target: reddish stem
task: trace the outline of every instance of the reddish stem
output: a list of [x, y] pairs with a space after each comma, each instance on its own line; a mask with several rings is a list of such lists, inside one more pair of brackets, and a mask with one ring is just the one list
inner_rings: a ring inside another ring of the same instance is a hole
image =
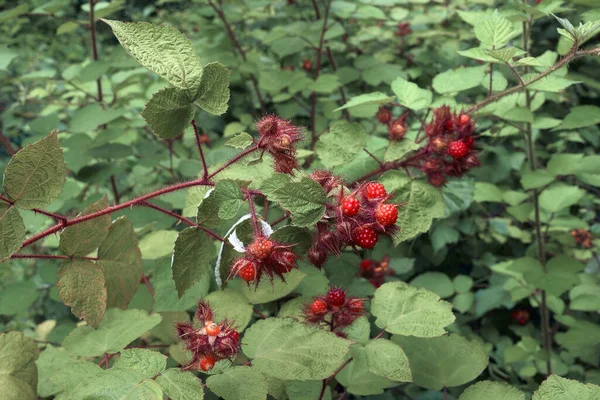
[[[67, 218], [61, 215], [48, 212], [37, 208], [32, 208], [31, 211], [50, 217], [58, 221], [66, 221]], [[4, 201], [12, 206], [14, 205], [14, 202], [5, 197], [1, 195], [0, 196], [0, 200]]]
[[208, 175], [207, 179], [211, 179], [216, 175], [231, 165], [235, 163], [245, 156], [259, 149], [259, 145], [255, 145], [239, 154], [212, 173]]
[[201, 140], [198, 128], [195, 120], [192, 120], [191, 123], [193, 127], [195, 133], [196, 141], [199, 152], [203, 166], [203, 178], [206, 179], [208, 178], [208, 170], [203, 151], [202, 146]]
[[96, 257], [71, 257], [64, 255], [56, 255], [36, 254], [13, 254], [10, 259], [79, 259], [96, 261], [100, 259]]
[[147, 276], [144, 274], [141, 279], [142, 281], [146, 286], [149, 292], [153, 298], [155, 297], [155, 293], [154, 290], [151, 285]]

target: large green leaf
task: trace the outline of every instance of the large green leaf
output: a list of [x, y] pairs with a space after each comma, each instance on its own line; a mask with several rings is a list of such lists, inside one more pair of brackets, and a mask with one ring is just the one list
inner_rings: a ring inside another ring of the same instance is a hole
[[103, 19], [112, 29], [115, 35], [123, 47], [141, 64], [150, 70], [158, 74], [176, 88], [190, 91], [193, 100], [201, 84], [203, 69], [199, 58], [195, 52], [192, 42], [184, 35], [174, 28], [166, 24], [156, 25], [145, 22], [131, 23]]
[[340, 371], [336, 376], [336, 380], [346, 388], [348, 392], [357, 395], [374, 395], [383, 393], [384, 389], [391, 387], [396, 386], [398, 383], [384, 377], [377, 375], [370, 371], [368, 363], [368, 352], [365, 347], [358, 345], [351, 346], [351, 354], [352, 358], [351, 362]]
[[37, 394], [38, 376], [37, 366], [34, 361], [37, 359], [37, 347], [32, 340], [26, 337], [20, 332], [0, 333], [0, 397], [4, 400], [20, 400], [35, 399]]
[[165, 371], [166, 367], [167, 357], [159, 352], [141, 348], [139, 349], [128, 349], [121, 352], [119, 357], [112, 367], [114, 368], [129, 369], [137, 371], [145, 378], [153, 378]]
[[324, 190], [318, 183], [311, 179], [307, 178], [303, 178], [298, 182], [292, 182], [275, 190], [271, 195], [270, 199], [278, 203], [292, 214], [292, 220], [294, 225], [299, 226], [312, 226], [321, 219], [325, 211], [326, 197]]
[[[60, 235], [59, 248], [62, 252], [70, 256], [84, 256], [97, 249], [104, 240], [108, 234], [111, 223], [110, 213], [105, 215], [88, 220], [68, 227], [63, 230]], [[77, 217], [89, 214], [105, 209], [109, 206], [108, 200], [105, 195], [103, 198], [85, 208]]]
[[229, 71], [225, 66], [218, 62], [210, 63], [205, 66], [200, 85], [194, 103], [201, 108], [211, 114], [216, 115], [220, 115], [226, 112], [228, 107], [228, 102], [230, 97], [229, 82]]
[[162, 390], [158, 383], [151, 379], [145, 378], [143, 374], [137, 371], [118, 368], [110, 368], [112, 369], [103, 370], [98, 374], [83, 381], [80, 381], [78, 385], [63, 394], [64, 400], [95, 399], [122, 399], [126, 400], [133, 399], [156, 400], [163, 400], [163, 395]]
[[243, 331], [251, 321], [253, 311], [253, 307], [243, 295], [237, 291], [227, 288], [221, 291], [215, 291], [209, 294], [205, 299], [212, 307], [215, 321], [222, 321], [226, 319], [232, 322], [238, 332]]
[[19, 250], [26, 234], [26, 229], [23, 220], [15, 207], [2, 202], [0, 205], [0, 261], [3, 261]]
[[469, 67], [446, 71], [435, 76], [433, 80], [432, 85], [435, 91], [442, 94], [458, 92], [479, 86], [485, 75], [486, 69], [485, 65], [480, 67]]
[[202, 382], [192, 373], [188, 371], [183, 371], [177, 368], [170, 368], [156, 379], [156, 381], [161, 387], [166, 395], [173, 400], [203, 400], [204, 396], [204, 391]]
[[380, 92], [374, 92], [372, 93], [364, 94], [353, 97], [344, 105], [334, 110], [334, 111], [338, 111], [352, 107], [365, 105], [372, 104], [387, 104], [393, 102], [394, 98], [384, 93]]
[[455, 318], [452, 312], [452, 304], [441, 300], [439, 296], [432, 292], [426, 290], [413, 287], [403, 282], [398, 281], [384, 284], [376, 290], [372, 303], [371, 312], [377, 319], [375, 322], [377, 326], [391, 333], [421, 337], [431, 337], [440, 336], [446, 333], [444, 328], [454, 322]]
[[492, 15], [477, 22], [474, 26], [474, 31], [476, 36], [484, 46], [491, 48], [498, 48], [503, 47], [512, 36], [514, 32], [513, 24], [507, 19], [500, 16], [496, 10]]
[[89, 357], [99, 356], [105, 353], [115, 353], [120, 351], [130, 343], [155, 326], [160, 323], [162, 317], [158, 314], [150, 314], [141, 310], [122, 310], [113, 308], [107, 310], [103, 319], [97, 329], [87, 326], [80, 326], [73, 330], [63, 341], [63, 346], [70, 352], [75, 355]]
[[98, 327], [104, 315], [107, 305], [107, 290], [105, 286], [105, 278], [102, 270], [95, 262], [84, 260], [74, 260], [72, 261], [66, 261], [59, 270], [58, 275], [57, 287], [59, 294], [65, 305], [70, 306], [74, 315], [81, 319], [84, 319], [91, 327]]
[[600, 386], [592, 384], [586, 384], [573, 380], [567, 379], [556, 375], [552, 375], [543, 382], [533, 396], [532, 400], [596, 400], [600, 398]]
[[564, 119], [560, 125], [555, 128], [556, 129], [570, 130], [595, 125], [600, 123], [600, 107], [589, 105], [573, 107], [568, 115]]
[[238, 367], [228, 368], [221, 374], [212, 375], [207, 379], [206, 384], [211, 391], [225, 400], [236, 400], [240, 399], [255, 400], [265, 400], [268, 392], [268, 385], [264, 375], [252, 367], [236, 366]]
[[255, 323], [246, 332], [243, 339], [243, 351], [252, 361], [252, 367], [267, 375], [284, 380], [309, 380], [324, 379], [330, 376], [342, 363], [348, 350], [350, 342], [340, 338], [332, 333], [308, 326], [292, 319], [284, 319], [268, 318]]
[[142, 115], [156, 135], [164, 139], [168, 139], [180, 135], [193, 119], [195, 110], [188, 92], [175, 88], [164, 88], [153, 95], [151, 99], [147, 102]]
[[359, 123], [353, 123], [343, 121], [333, 124], [328, 132], [320, 136], [316, 146], [316, 151], [321, 161], [329, 168], [345, 164], [356, 158], [363, 150], [366, 145], [366, 141], [368, 137], [366, 131]]
[[233, 180], [222, 180], [217, 182], [213, 190], [208, 197], [204, 198], [197, 208], [197, 220], [200, 225], [207, 226], [219, 226], [223, 220], [231, 219], [236, 216], [243, 202], [242, 197], [242, 193], [238, 185]]
[[580, 282], [578, 275], [585, 267], [582, 263], [571, 257], [566, 255], [560, 255], [548, 260], [545, 270], [539, 260], [529, 257], [525, 257], [515, 260], [509, 269], [521, 273], [525, 281], [534, 287], [545, 290], [554, 295], [559, 296], [576, 285]]
[[261, 304], [270, 302], [284, 297], [296, 289], [301, 282], [307, 275], [298, 269], [294, 269], [285, 275], [285, 282], [281, 280], [274, 280], [272, 284], [268, 279], [263, 279], [257, 287], [250, 287], [240, 280], [239, 279], [232, 281], [229, 285], [245, 296], [251, 304]]
[[107, 294], [107, 307], [116, 307], [125, 308], [134, 296], [143, 273], [143, 266], [141, 258], [141, 254], [138, 244], [137, 238], [130, 221], [126, 217], [121, 217], [112, 223], [107, 236], [100, 246], [98, 252], [99, 264], [103, 271], [106, 282]]
[[185, 291], [201, 280], [204, 276], [210, 274], [211, 262], [215, 257], [216, 252], [215, 247], [210, 239], [205, 232], [197, 228], [189, 227], [180, 232], [177, 238], [173, 252], [172, 265], [172, 274], [179, 297], [183, 296]]
[[391, 83], [391, 87], [397, 97], [400, 104], [409, 109], [416, 110], [420, 110], [427, 107], [431, 104], [433, 96], [432, 92], [428, 90], [419, 88], [416, 84], [405, 80], [399, 76]]
[[66, 165], [64, 161], [63, 153], [58, 140], [56, 130], [44, 138], [19, 150], [11, 159], [7, 165], [4, 174], [4, 190], [7, 195], [18, 207], [27, 209], [44, 207], [55, 201], [60, 195], [66, 179]]
[[402, 349], [396, 344], [386, 339], [375, 339], [368, 342], [365, 347], [366, 356], [367, 360], [367, 364], [369, 371], [377, 375], [394, 381], [405, 382], [412, 382], [412, 376], [408, 358]]
[[517, 389], [505, 383], [486, 381], [481, 381], [467, 388], [460, 396], [459, 400], [525, 400], [525, 394]]
[[179, 298], [172, 276], [170, 264], [168, 260], [162, 260], [154, 271], [151, 283], [155, 291], [155, 311], [159, 312], [168, 311], [184, 311], [194, 307], [198, 299], [202, 298], [208, 294], [210, 283], [210, 276], [205, 276], [193, 286], [184, 293], [183, 297]]
[[421, 338], [405, 336], [393, 336], [392, 340], [401, 346], [407, 355], [410, 362], [414, 383], [424, 388], [435, 390], [441, 390], [444, 386], [449, 387], [459, 386], [469, 382], [478, 377], [488, 364], [488, 355], [483, 343], [476, 341], [470, 341], [456, 334], [432, 338]]
[[541, 207], [550, 212], [557, 212], [565, 208], [575, 204], [582, 198], [586, 191], [575, 186], [557, 184], [543, 191], [539, 199]]

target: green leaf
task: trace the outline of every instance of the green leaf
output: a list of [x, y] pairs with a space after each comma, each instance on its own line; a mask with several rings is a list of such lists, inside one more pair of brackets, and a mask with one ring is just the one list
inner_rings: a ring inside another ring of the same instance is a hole
[[88, 357], [95, 357], [108, 353], [112, 354], [120, 351], [133, 341], [149, 330], [160, 323], [162, 317], [158, 314], [150, 314], [141, 310], [122, 310], [114, 308], [107, 310], [102, 321], [97, 329], [87, 326], [80, 326], [73, 330], [62, 342], [63, 347], [74, 355]]
[[403, 382], [412, 382], [412, 376], [408, 358], [402, 349], [396, 344], [386, 339], [375, 339], [368, 342], [365, 348], [368, 367], [369, 371], [379, 376], [387, 378], [394, 381]]
[[131, 222], [125, 217], [121, 217], [113, 222], [110, 227], [108, 234], [100, 246], [98, 252], [99, 264], [102, 269], [106, 281], [107, 297], [107, 308], [115, 307], [126, 308], [137, 290], [141, 278], [143, 274], [143, 267], [140, 250], [138, 246], [138, 241]]
[[442, 335], [446, 333], [444, 328], [454, 322], [455, 318], [451, 310], [451, 304], [441, 300], [439, 296], [429, 291], [412, 287], [401, 281], [384, 283], [376, 291], [372, 302], [371, 313], [377, 318], [374, 324], [390, 333], [423, 337], [433, 337]]
[[[487, 50], [486, 53], [495, 59], [504, 63], [509, 63], [517, 54], [521, 52], [520, 50], [514, 47], [508, 47], [510, 48], [505, 48], [497, 50]], [[511, 27], [512, 29], [512, 24]]]
[[228, 102], [230, 97], [229, 82], [229, 71], [225, 66], [218, 62], [214, 62], [206, 65], [203, 72], [201, 81], [195, 99], [194, 104], [211, 114], [216, 115], [220, 115], [226, 112], [228, 108]]
[[574, 399], [581, 400], [594, 400], [600, 398], [600, 386], [590, 384], [586, 384], [573, 380], [567, 379], [556, 375], [552, 375], [543, 382], [533, 396], [532, 400], [570, 400]]
[[198, 299], [202, 298], [208, 294], [210, 282], [209, 276], [206, 276], [192, 287], [179, 299], [172, 276], [172, 271], [168, 259], [158, 263], [157, 267], [154, 271], [154, 275], [151, 281], [155, 292], [155, 311], [159, 312], [168, 311], [184, 311], [194, 307]]
[[239, 149], [244, 149], [251, 145], [254, 141], [252, 136], [245, 132], [241, 132], [226, 142], [225, 145], [228, 146]]
[[333, 334], [301, 323], [291, 319], [282, 319], [268, 318], [254, 323], [246, 332], [243, 339], [243, 351], [252, 361], [252, 367], [267, 375], [286, 380], [312, 380], [328, 378], [342, 363], [349, 348], [350, 342], [340, 338]]
[[479, 86], [485, 75], [486, 69], [485, 65], [478, 67], [469, 67], [446, 71], [435, 76], [433, 80], [432, 85], [435, 91], [441, 94], [458, 92]]
[[[322, 387], [322, 381], [317, 380], [311, 381], [297, 381], [294, 380], [290, 381], [285, 381], [285, 392], [287, 395], [289, 400], [312, 400], [320, 398]], [[326, 387], [322, 397], [323, 400], [330, 400], [332, 399], [330, 387]]]
[[353, 107], [358, 106], [370, 104], [388, 104], [392, 102], [394, 98], [384, 93], [380, 92], [372, 92], [374, 93], [363, 94], [352, 98], [344, 105], [333, 110], [334, 112]]
[[469, 291], [472, 287], [473, 283], [473, 279], [470, 276], [466, 275], [456, 275], [453, 280], [453, 284], [454, 288], [457, 293], [465, 293]]
[[555, 130], [572, 130], [580, 128], [600, 124], [600, 107], [589, 105], [579, 106], [573, 107], [568, 115], [563, 119], [562, 123], [555, 128]]
[[268, 392], [268, 385], [264, 376], [253, 367], [238, 366], [226, 369], [222, 374], [212, 375], [206, 381], [207, 387], [214, 393], [225, 400], [236, 400], [240, 399], [257, 400], [265, 400]]
[[454, 287], [452, 282], [446, 274], [439, 272], [434, 272], [430, 271], [422, 274], [413, 279], [410, 283], [410, 285], [418, 288], [420, 287], [435, 293], [442, 298], [446, 298], [452, 296], [454, 293]]
[[348, 392], [357, 395], [374, 395], [383, 393], [384, 389], [398, 385], [398, 383], [383, 377], [376, 375], [370, 371], [368, 364], [367, 349], [359, 345], [353, 345], [351, 348], [352, 361], [336, 375], [336, 380], [346, 388]]
[[[110, 214], [106, 214], [81, 223], [66, 227], [60, 234], [59, 249], [68, 256], [84, 256], [97, 249], [104, 240], [108, 234], [111, 223], [111, 219]], [[77, 217], [87, 215], [108, 208], [110, 203], [105, 195], [101, 199], [85, 208]]]
[[167, 396], [174, 400], [203, 400], [204, 396], [204, 391], [202, 382], [192, 373], [188, 371], [183, 371], [177, 368], [171, 368], [157, 378], [156, 381], [161, 387]]
[[367, 138], [367, 134], [364, 128], [358, 123], [352, 123], [345, 121], [341, 121], [332, 125], [328, 132], [320, 136], [316, 146], [316, 152], [322, 162], [329, 168], [346, 164], [355, 159], [363, 150], [366, 145]]
[[229, 288], [223, 289], [225, 290], [211, 292], [205, 299], [212, 307], [214, 315], [214, 321], [222, 321], [226, 319], [232, 321], [237, 331], [240, 332], [246, 328], [252, 319], [253, 308], [243, 295], [236, 291]]
[[492, 15], [482, 20], [474, 25], [474, 33], [478, 39], [482, 44], [491, 48], [493, 47], [498, 48], [503, 47], [513, 34], [514, 32], [513, 24], [507, 19], [500, 16], [496, 10]]
[[242, 294], [246, 297], [251, 304], [261, 304], [270, 302], [284, 297], [294, 291], [301, 281], [306, 277], [305, 273], [297, 269], [294, 269], [285, 275], [285, 282], [280, 280], [276, 280], [272, 283], [268, 280], [262, 280], [257, 288], [251, 288], [240, 280], [236, 280], [230, 283], [230, 287], [237, 289]]
[[538, 170], [537, 171], [527, 172], [522, 175], [521, 180], [521, 184], [524, 189], [534, 189], [543, 187], [554, 181], [555, 176], [546, 171]]
[[107, 290], [105, 286], [105, 279], [103, 271], [96, 263], [86, 260], [74, 260], [72, 261], [66, 261], [59, 270], [58, 275], [57, 288], [60, 297], [66, 305], [71, 307], [74, 315], [81, 319], [84, 319], [91, 327], [98, 327], [105, 313], [107, 301]]
[[172, 274], [179, 297], [181, 298], [187, 289], [191, 287], [205, 276], [210, 274], [211, 264], [216, 255], [216, 250], [211, 240], [205, 232], [197, 228], [189, 227], [180, 232], [177, 238], [173, 252], [172, 265]]
[[234, 182], [230, 180], [222, 180], [217, 182], [213, 190], [207, 198], [203, 199], [198, 208], [197, 215], [197, 221], [199, 225], [208, 226], [219, 226], [223, 220], [231, 219], [236, 216], [243, 202], [242, 197], [242, 193], [238, 185]]
[[19, 150], [9, 161], [4, 172], [4, 190], [8, 198], [14, 202], [17, 207], [27, 209], [44, 207], [54, 202], [60, 195], [66, 179], [66, 165], [64, 161], [63, 153], [58, 140], [56, 130], [44, 138]]
[[178, 236], [178, 232], [173, 230], [156, 230], [145, 235], [139, 242], [139, 247], [143, 260], [154, 260], [171, 255], [173, 250], [174, 244]]
[[150, 126], [154, 133], [161, 138], [166, 139], [173, 138], [181, 134], [193, 119], [195, 110], [188, 92], [175, 88], [164, 88], [154, 94], [146, 104], [144, 109], [141, 114]]
[[479, 400], [483, 399], [490, 400], [525, 400], [525, 394], [517, 389], [505, 383], [488, 381], [482, 381], [470, 386], [463, 392], [459, 398], [459, 400]]
[[16, 400], [35, 399], [37, 394], [38, 376], [37, 366], [34, 361], [37, 359], [37, 347], [32, 340], [26, 337], [20, 332], [0, 333], [0, 360], [2, 360], [0, 367], [0, 397], [4, 400]]
[[496, 186], [490, 183], [484, 182], [475, 182], [475, 191], [474, 200], [478, 202], [502, 202], [503, 191]]
[[0, 262], [7, 259], [20, 249], [22, 243], [25, 239], [26, 233], [26, 229], [23, 220], [15, 207], [2, 202], [0, 205]]
[[390, 192], [394, 192], [393, 202], [403, 205], [398, 208], [399, 215], [396, 225], [400, 227], [400, 232], [394, 236], [394, 243], [397, 244], [412, 238], [421, 233], [428, 231], [434, 218], [438, 218], [444, 216], [445, 210], [445, 204], [443, 196], [439, 190], [428, 184], [419, 180], [412, 180], [403, 173], [399, 171], [392, 171], [383, 175], [379, 180], [386, 188]]
[[203, 73], [203, 69], [199, 58], [195, 52], [192, 42], [184, 35], [174, 28], [166, 24], [156, 25], [145, 22], [131, 23], [101, 19], [110, 26], [122, 46], [142, 65], [163, 78], [176, 88], [190, 91], [190, 93], [194, 93], [193, 100], [201, 85]]
[[23, 281], [10, 285], [4, 286], [0, 292], [0, 315], [6, 315], [10, 316], [25, 313], [28, 309], [38, 298], [38, 293], [36, 285], [33, 281], [29, 280], [30, 281]]
[[36, 362], [38, 369], [38, 395], [42, 397], [49, 397], [58, 393], [65, 389], [66, 383], [60, 379], [60, 375], [64, 374], [64, 370], [72, 368], [78, 371], [70, 375], [77, 380], [90, 376], [85, 374], [91, 370], [93, 370], [92, 376], [101, 371], [101, 368], [94, 363], [79, 360], [71, 355], [62, 348], [58, 348], [48, 345], [40, 354], [39, 358]]
[[158, 352], [145, 349], [127, 349], [120, 352], [120, 355], [116, 362], [113, 364], [113, 368], [127, 369], [136, 371], [145, 378], [153, 378], [165, 371], [168, 357]]
[[557, 184], [543, 191], [540, 197], [540, 206], [544, 209], [550, 212], [557, 212], [563, 209], [571, 206], [577, 203], [582, 198], [586, 191], [575, 186], [564, 185], [562, 184]]
[[399, 160], [403, 158], [407, 154], [412, 151], [419, 149], [420, 145], [416, 143], [412, 140], [403, 140], [399, 141], [391, 141], [388, 147], [384, 156], [384, 162]]
[[355, 320], [352, 324], [344, 329], [347, 339], [358, 342], [359, 343], [365, 345], [369, 340], [371, 328], [371, 324], [366, 316], [361, 316]]
[[292, 182], [274, 191], [271, 196], [271, 200], [278, 203], [283, 208], [289, 211], [292, 215], [292, 220], [294, 225], [303, 227], [314, 226], [321, 218], [325, 212], [326, 196], [324, 190], [318, 183], [311, 179], [307, 178], [303, 178], [298, 182]]
[[532, 257], [525, 257], [515, 260], [508, 269], [522, 274], [526, 282], [537, 288], [545, 290], [554, 295], [559, 296], [576, 285], [580, 282], [579, 278], [577, 274], [586, 267], [577, 260], [566, 255], [562, 255], [551, 258], [547, 263], [545, 271], [540, 262]]
[[153, 380], [144, 378], [144, 375], [134, 370], [126, 370], [118, 368], [112, 368], [102, 371], [94, 376], [82, 381], [75, 387], [64, 394], [63, 398], [66, 400], [91, 399], [130, 399], [163, 400], [163, 394], [160, 386]]
[[397, 97], [400, 104], [415, 111], [429, 107], [432, 101], [433, 95], [431, 91], [419, 88], [416, 84], [405, 80], [399, 76], [391, 83], [391, 87]]
[[453, 387], [462, 385], [471, 381], [478, 377], [488, 364], [488, 354], [483, 344], [477, 340], [470, 341], [456, 334], [426, 339], [406, 336], [393, 336], [392, 341], [400, 345], [407, 355], [410, 362], [414, 384], [424, 388], [438, 391], [444, 387]]
[[109, 108], [105, 109], [101, 107], [99, 103], [93, 103], [76, 110], [69, 124], [69, 131], [72, 133], [86, 133], [95, 130], [99, 125], [103, 125], [115, 120], [125, 114], [126, 110], [122, 109], [111, 109]]

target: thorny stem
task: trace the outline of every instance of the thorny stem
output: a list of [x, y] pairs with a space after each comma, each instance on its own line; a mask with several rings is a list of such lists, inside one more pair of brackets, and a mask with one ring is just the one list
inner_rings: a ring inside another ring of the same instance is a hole
[[254, 233], [255, 237], [259, 237], [263, 236], [262, 233], [262, 229], [260, 229], [258, 219], [256, 215], [254, 204], [253, 197], [250, 193], [247, 193], [247, 198], [249, 206], [249, 209], [253, 226]]
[[[545, 290], [542, 290], [540, 307], [542, 339], [544, 349], [546, 353], [546, 358], [547, 376], [552, 374], [551, 356], [552, 346], [550, 319], [549, 310], [547, 304], [547, 294]], [[534, 189], [532, 193], [534, 208], [535, 231], [537, 248], [537, 256], [545, 271], [546, 269], [545, 262], [546, 264], [544, 237], [542, 233], [539, 200], [539, 189]], [[532, 124], [528, 122], [525, 125], [526, 145], [530, 171], [536, 171], [536, 159], [534, 141], [532, 130]], [[532, 20], [531, 18], [527, 21], [523, 21], [523, 48], [527, 55], [529, 55], [529, 37]], [[531, 98], [529, 90], [525, 89], [526, 108], [531, 109]], [[576, 55], [577, 44], [575, 43], [569, 54]], [[569, 58], [567, 55], [562, 61]], [[529, 67], [525, 67], [526, 73]]]
[[[237, 37], [225, 15], [222, 9], [215, 4], [212, 0], [208, 0], [208, 3], [215, 12], [224, 25], [232, 43], [239, 53], [244, 61], [247, 62], [246, 52], [243, 49]], [[258, 86], [258, 82], [256, 76], [251, 73], [250, 76], [250, 80], [257, 95], [258, 100], [263, 114], [266, 114], [267, 110], [261, 93]]]
[[208, 170], [203, 151], [202, 146], [201, 140], [198, 128], [194, 119], [192, 119], [191, 123], [193, 127], [195, 135], [197, 145], [203, 166], [203, 178], [207, 180], [208, 174]]
[[[50, 217], [58, 221], [63, 221], [63, 222], [67, 220], [67, 218], [61, 215], [53, 213], [48, 212], [37, 208], [32, 208], [31, 211]], [[0, 200], [1, 200], [7, 203], [12, 206], [14, 205], [14, 202], [7, 198], [1, 195], [0, 196]]]

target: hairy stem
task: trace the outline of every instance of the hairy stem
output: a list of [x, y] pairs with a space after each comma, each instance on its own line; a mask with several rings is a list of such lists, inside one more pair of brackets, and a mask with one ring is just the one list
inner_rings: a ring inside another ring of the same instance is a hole
[[192, 120], [191, 123], [193, 127], [195, 134], [196, 141], [199, 152], [203, 166], [203, 178], [207, 180], [208, 174], [208, 170], [203, 151], [202, 146], [201, 140], [198, 128], [195, 120]]

